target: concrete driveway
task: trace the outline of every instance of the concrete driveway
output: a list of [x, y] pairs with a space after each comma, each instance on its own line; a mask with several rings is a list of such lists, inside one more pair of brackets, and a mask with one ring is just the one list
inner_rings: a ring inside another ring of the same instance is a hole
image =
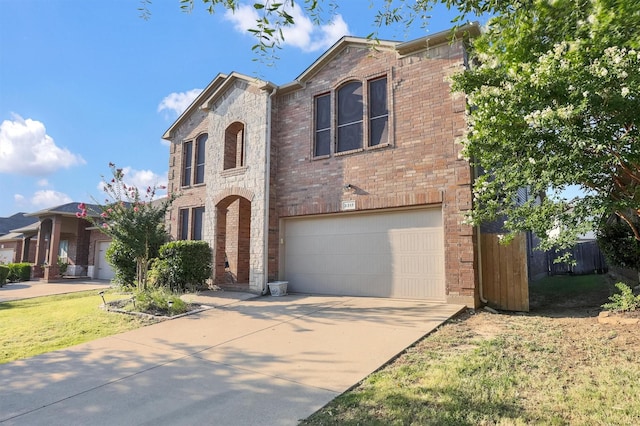
[[463, 306], [389, 299], [292, 295], [281, 297], [254, 297], [243, 293], [205, 292], [197, 301], [215, 307], [209, 310], [24, 360], [0, 365], [0, 423], [4, 425], [195, 425], [295, 425], [377, 369], [407, 347], [461, 310]]

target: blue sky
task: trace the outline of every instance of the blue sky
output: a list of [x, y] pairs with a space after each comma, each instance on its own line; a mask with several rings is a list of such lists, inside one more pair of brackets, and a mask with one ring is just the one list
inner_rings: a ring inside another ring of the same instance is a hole
[[[109, 173], [109, 161], [125, 169], [127, 183], [142, 187], [165, 184], [168, 167], [168, 146], [160, 137], [190, 102], [219, 73], [239, 72], [248, 75], [255, 75], [279, 85], [292, 81], [343, 35], [366, 36], [375, 30], [373, 23], [376, 10], [369, 5], [383, 2], [368, 0], [349, 0], [341, 2], [333, 23], [320, 28], [312, 26], [308, 18], [295, 12], [297, 25], [287, 35], [274, 66], [258, 62], [250, 48], [256, 42], [246, 30], [252, 24], [251, 7], [243, 8], [233, 15], [221, 10], [210, 16], [198, 2], [190, 15], [181, 11], [178, 0], [156, 0], [150, 5], [151, 19], [145, 20], [140, 17], [138, 0], [87, 1], [83, 0], [0, 0], [0, 218], [19, 212], [31, 212], [73, 201], [104, 201], [104, 193], [100, 190], [101, 176]], [[388, 28], [380, 31], [379, 38], [405, 41], [451, 28], [452, 13], [443, 8], [434, 10], [428, 28]]]

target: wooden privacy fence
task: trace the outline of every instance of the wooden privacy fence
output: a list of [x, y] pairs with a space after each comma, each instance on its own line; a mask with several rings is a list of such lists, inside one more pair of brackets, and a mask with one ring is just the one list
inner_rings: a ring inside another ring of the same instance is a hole
[[489, 306], [499, 309], [513, 311], [529, 311], [529, 298], [527, 264], [527, 242], [525, 233], [518, 235], [509, 245], [501, 245], [497, 234], [484, 234], [480, 234], [482, 278], [482, 295], [488, 302]]

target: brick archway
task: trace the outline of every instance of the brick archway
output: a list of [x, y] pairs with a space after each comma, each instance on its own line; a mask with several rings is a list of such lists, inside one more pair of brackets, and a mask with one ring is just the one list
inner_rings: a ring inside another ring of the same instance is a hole
[[246, 190], [242, 190], [242, 195], [249, 195], [250, 199], [233, 191], [225, 196], [220, 196], [216, 201], [215, 262], [214, 271], [215, 283], [222, 287], [244, 289], [250, 289], [250, 248], [251, 226], [251, 201], [253, 194]]

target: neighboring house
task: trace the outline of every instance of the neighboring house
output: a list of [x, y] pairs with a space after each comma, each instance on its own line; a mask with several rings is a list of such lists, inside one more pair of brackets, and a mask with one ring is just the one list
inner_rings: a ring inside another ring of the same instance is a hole
[[32, 262], [35, 257], [35, 246], [29, 244], [29, 239], [23, 236], [28, 235], [31, 227], [37, 222], [37, 219], [27, 216], [24, 211], [5, 218], [0, 218], [0, 264], [4, 264], [18, 262]]
[[175, 239], [203, 239], [214, 249], [214, 282], [223, 287], [265, 292], [270, 280], [288, 280], [290, 291], [323, 294], [425, 299], [479, 306], [480, 300], [478, 230], [464, 223], [464, 213], [472, 208], [472, 171], [455, 140], [465, 134], [465, 96], [452, 94], [448, 77], [466, 65], [465, 38], [480, 34], [476, 24], [460, 28], [453, 43], [450, 30], [404, 43], [344, 37], [307, 68], [296, 80], [281, 86], [233, 72], [217, 76], [162, 137], [170, 141], [169, 191], [180, 193], [168, 216], [169, 231]]
[[[26, 219], [21, 223], [29, 225], [12, 229], [13, 225], [20, 224], [16, 221], [11, 222], [9, 233], [0, 237], [0, 247], [5, 247], [7, 240], [15, 243], [17, 256], [13, 257], [13, 262], [29, 262], [34, 264], [32, 274], [33, 278], [42, 278], [46, 281], [54, 280], [60, 278], [58, 261], [68, 264], [65, 276], [84, 276], [99, 279], [113, 279], [113, 271], [106, 261], [105, 255], [111, 239], [93, 227], [91, 223], [84, 219], [77, 217], [79, 203], [74, 202], [27, 214], [19, 213]], [[89, 210], [97, 211], [97, 206], [89, 206]], [[1, 218], [0, 223], [4, 220], [9, 218]]]

